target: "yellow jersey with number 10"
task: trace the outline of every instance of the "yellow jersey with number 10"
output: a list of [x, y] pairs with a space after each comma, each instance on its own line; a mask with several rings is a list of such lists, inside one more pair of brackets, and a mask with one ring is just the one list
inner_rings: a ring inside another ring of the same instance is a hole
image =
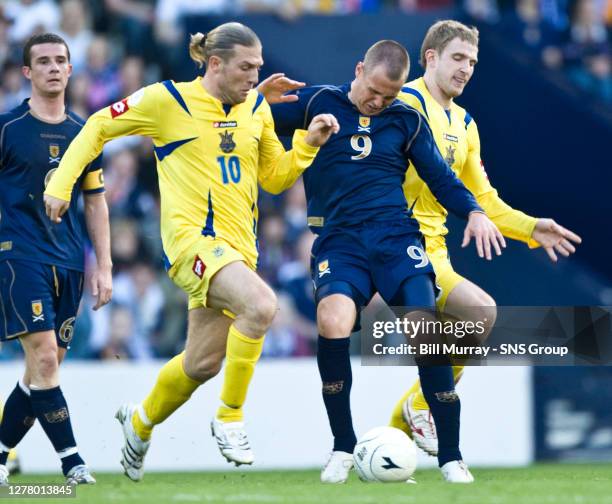
[[132, 95], [94, 114], [71, 144], [46, 190], [47, 194], [69, 201], [73, 184], [86, 165], [100, 153], [105, 142], [121, 136], [140, 135], [152, 137], [156, 156], [161, 200], [161, 232], [166, 266], [172, 276], [171, 266], [181, 254], [203, 235], [222, 238], [244, 255], [253, 268], [257, 261], [256, 242], [258, 183], [267, 191], [278, 193], [290, 186], [311, 163], [319, 149], [304, 143], [303, 137], [295, 136], [293, 150], [286, 152], [276, 135], [269, 105], [255, 89], [250, 92], [245, 102], [229, 107], [205, 91], [200, 77], [191, 82], [177, 83], [166, 81], [143, 88]]
[[[532, 246], [538, 246], [530, 237], [538, 220], [508, 206], [499, 196], [497, 192], [491, 185], [484, 170], [480, 155], [480, 141], [476, 123], [465, 109], [452, 102], [449, 110], [445, 110], [430, 94], [422, 77], [406, 84], [402, 89], [398, 98], [419, 111], [427, 119], [438, 147], [450, 167], [474, 195], [478, 203], [505, 236], [525, 242]], [[413, 209], [414, 217], [418, 220], [421, 231], [426, 237], [444, 236], [449, 232], [445, 226], [447, 213], [446, 209], [439, 203], [426, 185], [419, 177], [414, 169], [409, 168], [404, 185], [404, 190], [408, 204]]]

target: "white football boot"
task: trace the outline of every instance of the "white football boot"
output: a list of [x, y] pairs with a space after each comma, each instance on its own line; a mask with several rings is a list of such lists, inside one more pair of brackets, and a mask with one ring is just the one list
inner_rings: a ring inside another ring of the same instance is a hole
[[125, 442], [121, 450], [122, 454], [121, 464], [127, 477], [134, 481], [138, 481], [142, 480], [144, 473], [144, 458], [150, 445], [150, 441], [145, 441], [141, 439], [135, 431], [132, 424], [132, 417], [138, 406], [137, 405], [123, 404], [116, 413], [115, 417], [121, 424]]
[[96, 483], [95, 479], [86, 465], [82, 464], [75, 466], [71, 469], [66, 476], [66, 484], [72, 486], [87, 484], [91, 485]]
[[6, 466], [7, 465], [0, 465], [0, 487], [9, 485], [9, 471]]
[[438, 452], [438, 439], [434, 420], [429, 409], [423, 410], [415, 409], [412, 407], [415, 394], [410, 394], [403, 405], [402, 411], [404, 420], [408, 425], [412, 432], [412, 437], [416, 445], [425, 452], [432, 456], [437, 456]]
[[467, 466], [462, 460], [456, 460], [454, 461], [448, 462], [440, 468], [444, 480], [449, 483], [460, 483], [465, 484], [474, 482], [474, 478]]
[[225, 457], [228, 462], [232, 462], [237, 466], [244, 464], [249, 465], [254, 462], [254, 454], [250, 446], [243, 422], [229, 422], [225, 423], [214, 417], [211, 423], [211, 432], [216, 441], [221, 454]]
[[321, 472], [321, 482], [324, 483], [335, 484], [344, 483], [347, 481], [350, 471], [354, 466], [353, 454], [341, 451], [333, 451], [330, 456], [326, 464]]

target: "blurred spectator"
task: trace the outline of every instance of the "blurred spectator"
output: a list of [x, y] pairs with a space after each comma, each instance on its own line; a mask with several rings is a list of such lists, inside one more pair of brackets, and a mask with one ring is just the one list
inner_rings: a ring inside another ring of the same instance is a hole
[[279, 266], [291, 258], [290, 249], [286, 241], [287, 225], [281, 214], [268, 214], [260, 223], [259, 228], [260, 235], [258, 241], [260, 245], [259, 249], [260, 253], [258, 263], [258, 269], [261, 276], [275, 288], [278, 284], [278, 280], [277, 276]]
[[608, 101], [612, 101], [612, 75], [611, 48], [608, 34], [604, 20], [603, 5], [595, 0], [578, 0], [575, 6], [575, 12], [571, 22], [570, 35], [570, 41], [563, 50], [564, 63], [568, 68], [571, 79], [587, 91], [600, 96]]
[[12, 23], [9, 32], [9, 37], [11, 41], [21, 44], [34, 33], [48, 31], [56, 31], [59, 25], [60, 13], [58, 5], [51, 0], [8, 0], [4, 5], [4, 14]]
[[89, 46], [87, 53], [87, 72], [90, 82], [88, 97], [88, 105], [90, 112], [94, 112], [118, 99], [120, 88], [117, 69], [111, 57], [111, 49], [108, 39], [104, 36], [97, 34]]
[[[145, 241], [142, 234], [139, 237], [144, 247], [148, 244], [148, 235], [154, 234], [154, 240], [159, 242], [158, 221], [158, 206], [155, 200], [143, 187], [138, 180], [138, 167], [136, 154], [132, 150], [124, 149], [113, 155], [105, 172], [106, 197], [109, 207], [111, 218], [130, 218], [141, 222], [139, 228], [141, 233], [147, 234]], [[159, 255], [157, 249], [155, 255]]]
[[295, 313], [291, 302], [287, 295], [281, 293], [278, 296], [278, 311], [270, 328], [266, 334], [262, 354], [265, 357], [287, 357], [294, 356], [313, 355], [308, 338], [299, 333], [298, 328], [295, 323]]
[[155, 0], [105, 0], [105, 5], [111, 18], [117, 22], [118, 26], [118, 32], [121, 33], [125, 43], [125, 49], [128, 55], [144, 55], [147, 59], [151, 59], [155, 57], [155, 49], [153, 46], [153, 41], [152, 28], [155, 15]]
[[9, 39], [9, 35], [10, 21], [4, 14], [3, 10], [0, 8], [0, 67], [2, 67], [10, 60], [11, 56], [11, 45]]
[[311, 251], [315, 236], [307, 228], [298, 239], [295, 248], [296, 260], [280, 266], [278, 275], [280, 287], [288, 296], [292, 303], [295, 313], [294, 322], [300, 333], [304, 335], [315, 345], [317, 335], [315, 298], [311, 274]]
[[4, 107], [9, 110], [21, 104], [23, 100], [29, 97], [29, 87], [22, 73], [21, 65], [10, 63], [3, 70]]
[[67, 43], [70, 50], [71, 60], [74, 74], [78, 74], [84, 70], [86, 65], [88, 48], [92, 42], [94, 36], [91, 27], [91, 22], [88, 18], [82, 0], [64, 0], [61, 4], [61, 18], [59, 34]]

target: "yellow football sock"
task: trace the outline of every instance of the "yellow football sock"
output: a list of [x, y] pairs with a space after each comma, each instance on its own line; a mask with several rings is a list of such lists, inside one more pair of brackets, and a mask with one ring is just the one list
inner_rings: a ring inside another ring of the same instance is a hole
[[262, 352], [264, 337], [257, 339], [249, 338], [243, 334], [232, 324], [229, 329], [226, 352], [226, 361], [224, 381], [220, 397], [223, 404], [217, 409], [217, 418], [224, 422], [234, 422], [243, 420], [243, 413], [242, 409], [255, 366]]
[[187, 376], [183, 368], [184, 352], [182, 352], [164, 365], [160, 371], [155, 385], [149, 394], [141, 404], [141, 410], [147, 418], [142, 418], [137, 409], [132, 418], [132, 424], [135, 431], [141, 439], [146, 440], [150, 439], [153, 427], [161, 423], [188, 400], [201, 383]]
[[[411, 431], [409, 425], [404, 421], [403, 414], [403, 404], [411, 394], [415, 394], [412, 405], [413, 408], [419, 410], [425, 410], [429, 409], [428, 403], [426, 401], [420, 386], [420, 381], [417, 379], [412, 386], [401, 398], [396, 404], [393, 410], [389, 425], [404, 431], [405, 432], [410, 435]], [[460, 379], [463, 373], [464, 366], [453, 366], [453, 372], [454, 382], [457, 383]]]

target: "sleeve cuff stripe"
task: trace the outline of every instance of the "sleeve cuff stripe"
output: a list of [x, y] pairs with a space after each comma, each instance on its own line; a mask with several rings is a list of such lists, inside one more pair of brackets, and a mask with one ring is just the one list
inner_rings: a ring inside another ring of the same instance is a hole
[[83, 190], [83, 193], [86, 194], [94, 194], [106, 192], [104, 187], [101, 187], [96, 189]]

